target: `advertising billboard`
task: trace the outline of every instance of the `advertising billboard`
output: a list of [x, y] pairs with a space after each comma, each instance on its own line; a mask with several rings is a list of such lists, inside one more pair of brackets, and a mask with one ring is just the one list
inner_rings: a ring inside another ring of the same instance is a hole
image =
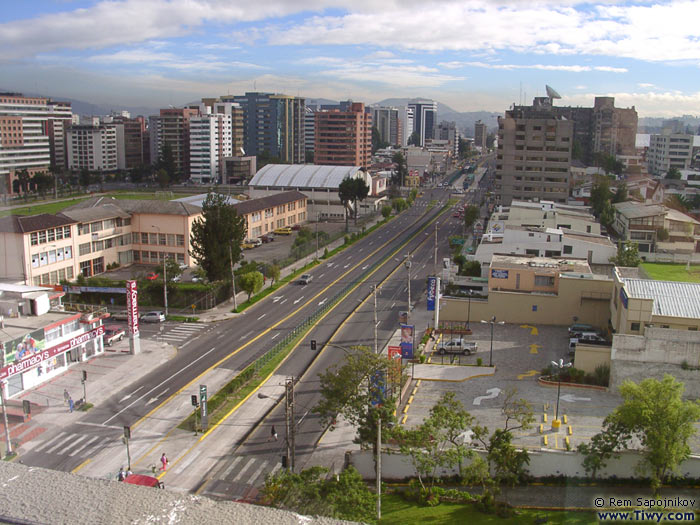
[[126, 294], [127, 316], [128, 330], [130, 337], [139, 335], [138, 299], [137, 281], [133, 280], [130, 280], [126, 282]]
[[370, 381], [371, 383], [371, 405], [380, 407], [384, 404], [386, 397], [386, 378], [383, 370], [377, 370], [372, 376]]
[[400, 344], [402, 356], [405, 359], [413, 359], [414, 332], [414, 325], [401, 324], [401, 340]]
[[435, 311], [435, 305], [437, 290], [437, 277], [429, 277], [427, 285], [427, 311]]
[[402, 363], [402, 354], [400, 346], [388, 346], [388, 355], [390, 362], [388, 369], [389, 375], [389, 381], [392, 386], [397, 386], [401, 383]]
[[43, 328], [31, 332], [20, 337], [0, 344], [0, 366], [4, 367], [6, 365], [21, 361], [41, 352], [45, 347], [45, 336]]

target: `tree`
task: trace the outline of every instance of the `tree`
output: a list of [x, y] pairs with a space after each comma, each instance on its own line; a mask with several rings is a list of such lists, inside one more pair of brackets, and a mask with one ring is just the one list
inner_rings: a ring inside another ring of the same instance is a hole
[[420, 136], [418, 132], [419, 131], [413, 131], [413, 132], [410, 136], [407, 141], [407, 145], [411, 146], [412, 145], [416, 146], [420, 146]]
[[659, 228], [657, 231], [657, 241], [664, 242], [668, 240], [669, 238], [669, 231], [665, 228]]
[[610, 201], [611, 196], [610, 185], [610, 180], [606, 177], [596, 177], [596, 180], [593, 185], [591, 191], [590, 203], [595, 215], [599, 217], [605, 206], [606, 202]]
[[17, 180], [16, 178], [17, 183], [16, 187], [24, 194], [28, 194], [30, 187], [31, 178], [27, 169], [25, 168], [16, 172]]
[[668, 207], [684, 213], [691, 209], [692, 204], [686, 197], [680, 194], [672, 194], [665, 199], [664, 204]]
[[572, 146], [572, 150], [571, 157], [572, 155], [572, 160], [583, 160], [584, 154], [583, 146], [579, 140], [574, 140]]
[[392, 207], [397, 211], [395, 212], [399, 213], [408, 208], [408, 204], [405, 199], [398, 197], [393, 199], [392, 200]]
[[624, 402], [605, 418], [602, 432], [594, 438], [588, 446], [581, 449], [587, 456], [588, 463], [584, 465], [588, 471], [595, 472], [604, 467], [608, 459], [618, 454], [620, 450], [628, 448], [633, 440], [641, 444], [642, 458], [637, 467], [639, 473], [650, 477], [655, 496], [658, 494], [660, 487], [672, 474], [677, 472], [680, 465], [691, 453], [688, 442], [695, 434], [694, 423], [700, 419], [700, 401], [683, 401], [684, 384], [666, 373], [661, 381], [653, 378], [644, 379], [638, 384], [627, 380], [618, 388]]
[[[392, 429], [391, 436], [398, 442], [402, 454], [408, 455], [418, 475], [419, 482], [423, 490], [430, 492], [439, 476], [439, 469], [450, 469], [458, 465], [460, 473], [463, 459], [476, 455], [473, 451], [464, 444], [464, 436], [467, 430], [472, 426], [474, 419], [466, 410], [461, 402], [456, 399], [454, 392], [446, 392], [431, 409], [428, 417], [417, 427], [413, 429], [405, 429], [399, 426]], [[426, 480], [430, 478], [430, 488], [426, 487]]]
[[167, 172], [165, 168], [160, 168], [157, 172], [157, 179], [160, 187], [162, 188], [166, 188], [169, 184], [171, 179]]
[[92, 180], [92, 177], [90, 171], [86, 168], [85, 167], [80, 170], [79, 177], [79, 182], [80, 186], [86, 189], [90, 184]]
[[391, 144], [381, 139], [380, 133], [377, 127], [373, 125], [372, 130], [372, 154], [374, 154], [378, 149], [382, 149], [387, 147]]
[[[160, 264], [158, 268], [158, 272], [160, 275], [167, 276], [168, 282], [170, 282], [176, 277], [181, 275], [183, 270], [180, 267], [176, 260], [172, 257], [168, 257], [164, 262]], [[165, 265], [165, 271], [163, 270]]]
[[465, 209], [464, 216], [464, 225], [467, 229], [471, 227], [479, 217], [479, 208], [474, 205], [470, 205]]
[[389, 205], [383, 205], [381, 211], [382, 215], [384, 219], [388, 219], [391, 215], [392, 211], [392, 207]]
[[256, 271], [241, 274], [238, 280], [241, 288], [248, 293], [248, 300], [250, 300], [252, 294], [258, 292], [262, 288], [264, 280], [262, 272]]
[[169, 141], [165, 141], [161, 148], [157, 166], [159, 180], [159, 184], [161, 181], [160, 170], [164, 170], [167, 175], [167, 182], [179, 180], [178, 174], [172, 146]]
[[618, 243], [618, 248], [617, 255], [610, 258], [610, 262], [617, 266], [626, 267], [637, 267], [641, 262], [638, 251], [638, 243], [629, 240], [622, 243]]
[[231, 280], [231, 255], [234, 265], [242, 258], [240, 246], [246, 235], [246, 222], [244, 217], [238, 215], [234, 207], [226, 202], [226, 196], [209, 192], [202, 206], [202, 216], [193, 221], [191, 235], [191, 243], [192, 247], [189, 253], [202, 268], [210, 281], [223, 280]]
[[397, 165], [396, 176], [392, 178], [392, 184], [396, 186], [403, 186], [405, 183], [405, 179], [408, 173], [406, 159], [400, 151], [394, 154], [392, 158], [392, 162]]
[[369, 187], [363, 178], [353, 178], [353, 190], [354, 212], [355, 226], [357, 223], [357, 218], [359, 209], [358, 205], [358, 201], [361, 202], [369, 195], [370, 188]]
[[614, 223], [615, 217], [615, 209], [609, 200], [604, 202], [603, 208], [600, 213], [600, 217], [599, 217], [601, 224], [606, 227], [610, 227]]
[[618, 161], [614, 155], [606, 154], [608, 153], [599, 152], [595, 154], [595, 159], [596, 165], [604, 169], [606, 174], [614, 174], [617, 176], [621, 176], [624, 169], [624, 164], [620, 161]]
[[667, 179], [671, 179], [680, 180], [682, 176], [678, 168], [673, 167], [668, 170], [668, 171], [665, 177]]
[[54, 185], [54, 178], [50, 175], [45, 172], [41, 171], [34, 174], [31, 180], [36, 189], [42, 196], [52, 189]]
[[491, 149], [494, 147], [495, 143], [496, 136], [495, 133], [491, 132], [487, 134], [486, 141], [486, 145], [487, 149]]
[[266, 265], [265, 270], [265, 277], [271, 279], [273, 285], [280, 277], [280, 269], [279, 265], [273, 263], [273, 264]]
[[617, 188], [615, 193], [612, 197], [611, 202], [612, 204], [624, 202], [628, 200], [628, 191], [626, 183], [622, 182]]
[[[394, 413], [394, 395], [385, 395], [381, 406], [373, 406], [377, 395], [372, 378], [384, 373], [393, 363], [385, 356], [376, 354], [366, 346], [357, 346], [347, 350], [344, 363], [334, 366], [319, 374], [321, 399], [312, 411], [319, 416], [321, 425], [325, 426], [336, 420], [337, 416], [341, 415], [359, 431], [355, 439], [355, 443], [375, 445], [376, 440], [377, 419], [381, 417], [383, 431], [392, 426], [396, 421]], [[332, 351], [339, 352], [343, 349], [331, 347]]]
[[340, 183], [338, 191], [339, 198], [344, 207], [345, 213], [345, 228], [346, 234], [349, 230], [348, 220], [349, 214], [349, 210], [350, 204], [354, 199], [354, 193], [355, 189], [354, 187], [353, 178], [347, 177]]

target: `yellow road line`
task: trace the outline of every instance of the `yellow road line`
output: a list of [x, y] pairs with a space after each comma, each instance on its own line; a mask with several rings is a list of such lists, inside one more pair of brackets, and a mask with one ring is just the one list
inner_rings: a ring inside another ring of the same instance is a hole
[[79, 465], [74, 469], [70, 472], [74, 474], [76, 473], [93, 460], [90, 458], [88, 458]]
[[407, 419], [407, 415], [404, 415], [401, 421], [401, 424], [404, 425]]

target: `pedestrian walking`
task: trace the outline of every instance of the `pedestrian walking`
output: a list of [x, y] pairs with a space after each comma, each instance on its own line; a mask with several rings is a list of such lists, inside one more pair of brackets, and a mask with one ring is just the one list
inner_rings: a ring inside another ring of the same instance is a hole
[[119, 473], [118, 473], [117, 477], [118, 481], [124, 481], [125, 477], [126, 479], [126, 474], [123, 467], [120, 467]]
[[167, 457], [165, 453], [163, 453], [160, 459], [162, 465], [161, 470], [161, 471], [165, 471], [169, 462]]
[[74, 401], [71, 399], [73, 398], [69, 396], [68, 402], [69, 408], [69, 412], [72, 413], [74, 409]]
[[70, 395], [66, 388], [65, 390], [64, 388], [64, 394], [63, 392], [64, 400], [64, 405], [68, 405], [68, 400], [70, 399]]
[[277, 441], [278, 440], [278, 436], [275, 428], [274, 425], [273, 425], [271, 429], [271, 440]]
[[125, 474], [125, 479], [131, 475], [133, 474], [133, 473], [130, 468], [127, 468], [127, 470]]

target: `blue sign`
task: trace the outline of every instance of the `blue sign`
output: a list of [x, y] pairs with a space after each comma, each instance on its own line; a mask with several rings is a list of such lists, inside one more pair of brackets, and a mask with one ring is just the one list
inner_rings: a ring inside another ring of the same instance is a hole
[[371, 404], [374, 406], [383, 406], [386, 395], [386, 378], [383, 369], [375, 372], [371, 379]]
[[414, 326], [413, 325], [401, 324], [401, 340], [400, 345], [402, 358], [407, 359], [413, 359]]
[[80, 286], [82, 287], [67, 286], [63, 285], [63, 291], [69, 293], [78, 293], [76, 294], [85, 293], [115, 293], [126, 294], [126, 288], [106, 287], [94, 287]]
[[492, 269], [491, 272], [491, 277], [497, 279], [508, 279], [509, 274], [508, 270], [500, 270]]
[[437, 288], [437, 277], [428, 277], [427, 296], [427, 311], [434, 311], [435, 309], [436, 294]]

